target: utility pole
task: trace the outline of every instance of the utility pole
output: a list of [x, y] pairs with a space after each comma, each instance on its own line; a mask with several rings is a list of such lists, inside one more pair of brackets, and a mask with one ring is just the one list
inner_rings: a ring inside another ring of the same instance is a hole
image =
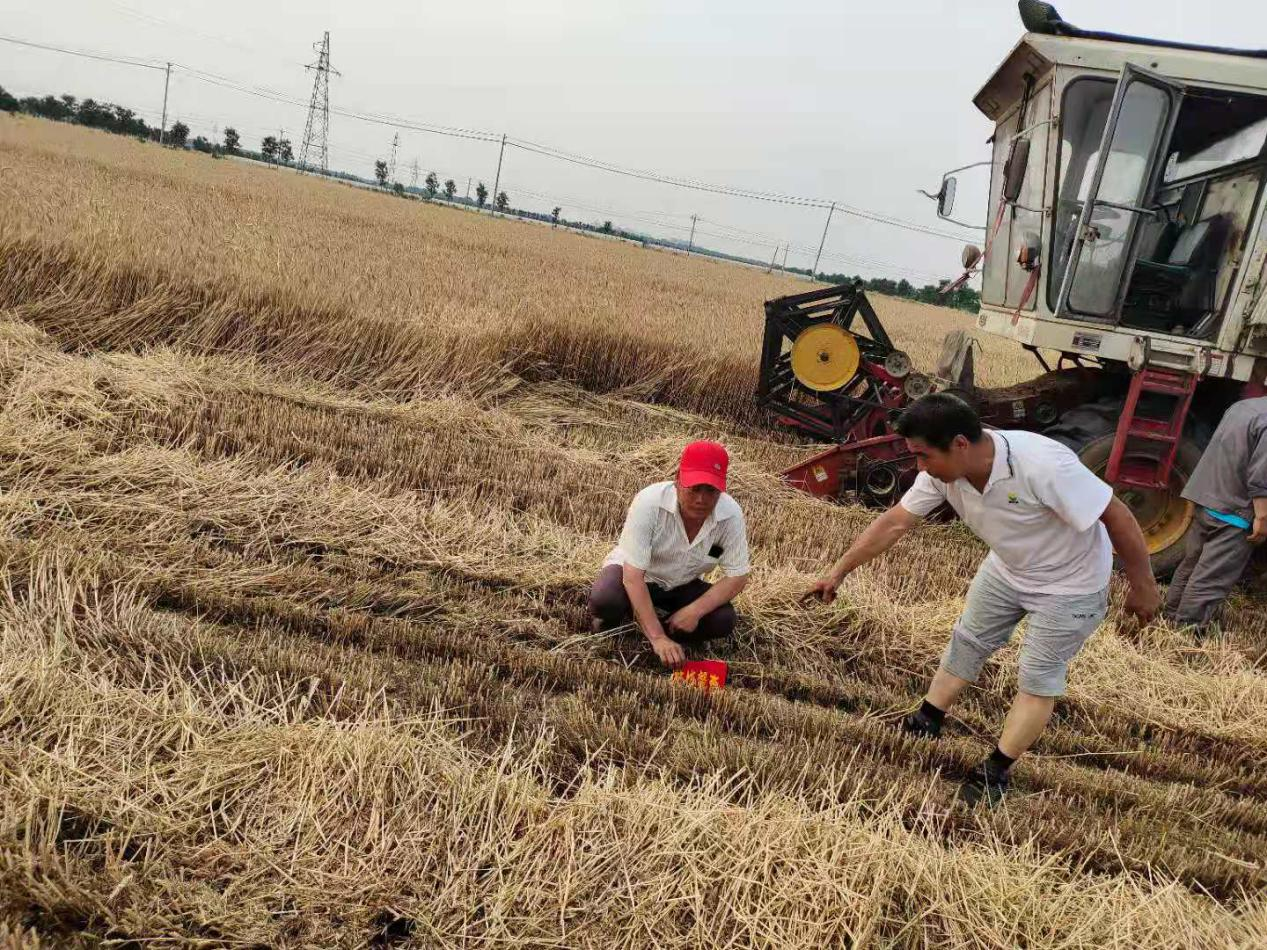
[[466, 187], [466, 192], [465, 197], [467, 201], [469, 201], [470, 195], [470, 190], [472, 181], [472, 177], [468, 177], [468, 183]]
[[787, 258], [789, 245], [785, 243], [783, 251], [783, 259], [780, 268], [781, 273], [786, 273]]
[[327, 30], [320, 45], [314, 43], [314, 51], [318, 53], [318, 61], [305, 67], [315, 71], [314, 82], [303, 139], [300, 148], [298, 165], [301, 172], [307, 169], [312, 158], [318, 158], [322, 174], [328, 173], [329, 82], [329, 74], [342, 75], [330, 66], [329, 35]]
[[164, 95], [159, 143], [163, 144], [165, 140], [165, 135], [167, 116], [169, 86], [171, 71], [171, 62], [166, 63]]
[[492, 196], [494, 205], [496, 205], [497, 197], [499, 193], [499, 186], [500, 176], [504, 154], [504, 150], [507, 136], [503, 134], [500, 147], [498, 165], [495, 179], [495, 183]]
[[693, 252], [693, 242], [697, 218], [697, 215], [693, 214], [691, 217], [692, 225], [691, 224], [690, 238], [688, 244], [688, 253]]
[[830, 206], [818, 252], [810, 275], [811, 279], [814, 278], [818, 270], [819, 261], [825, 242], [833, 212], [834, 212], [835, 202], [833, 201]]
[[399, 134], [395, 133], [393, 139], [391, 157], [388, 170], [388, 181], [390, 185], [396, 184], [397, 153], [399, 142]]
[[419, 167], [418, 160], [415, 158], [412, 164], [411, 177], [411, 187], [416, 189], [419, 175]]
[[779, 249], [779, 245], [775, 244], [774, 250], [770, 264], [767, 268], [766, 274], [771, 273], [775, 265], [777, 258]]

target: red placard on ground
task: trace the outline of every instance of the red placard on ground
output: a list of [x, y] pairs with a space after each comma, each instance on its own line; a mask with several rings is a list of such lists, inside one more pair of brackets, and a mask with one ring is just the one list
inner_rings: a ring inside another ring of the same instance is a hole
[[714, 660], [688, 661], [681, 668], [673, 673], [673, 679], [686, 682], [705, 690], [723, 688], [726, 681], [728, 668], [726, 662]]

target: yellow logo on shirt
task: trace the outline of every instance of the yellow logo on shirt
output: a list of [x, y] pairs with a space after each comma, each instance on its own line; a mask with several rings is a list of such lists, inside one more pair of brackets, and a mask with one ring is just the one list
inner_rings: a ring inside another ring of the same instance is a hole
[[1017, 493], [1013, 492], [1009, 492], [1007, 496], [1008, 504], [1015, 505], [1019, 504], [1019, 499]]

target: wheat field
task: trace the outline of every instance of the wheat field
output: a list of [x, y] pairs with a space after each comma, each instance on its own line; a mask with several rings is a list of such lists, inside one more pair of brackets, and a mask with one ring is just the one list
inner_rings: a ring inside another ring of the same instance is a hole
[[[0, 690], [0, 933], [9, 946], [386, 947], [1255, 947], [1267, 944], [1267, 619], [1261, 599], [1237, 594], [1222, 638], [1199, 645], [1163, 625], [1131, 631], [1115, 610], [1072, 669], [1069, 695], [1034, 753], [1021, 761], [1007, 807], [979, 814], [952, 808], [955, 783], [988, 749], [1015, 685], [1013, 647], [991, 666], [938, 745], [908, 741], [893, 728], [930, 676], [982, 549], [960, 525], [930, 526], [848, 580], [836, 605], [807, 610], [798, 595], [871, 516], [789, 492], [775, 474], [808, 449], [765, 425], [752, 406], [763, 300], [808, 286], [792, 278], [439, 207], [35, 120], [0, 116]], [[636, 489], [670, 473], [683, 441], [718, 437], [733, 452], [733, 492], [747, 512], [755, 561], [735, 641], [711, 652], [732, 665], [727, 689], [709, 694], [669, 681], [633, 633], [586, 634], [584, 595]], [[876, 309], [919, 366], [932, 363], [942, 334], [971, 320], [950, 311], [879, 298]], [[1033, 374], [1029, 356], [986, 341], [980, 376], [1004, 384]]]

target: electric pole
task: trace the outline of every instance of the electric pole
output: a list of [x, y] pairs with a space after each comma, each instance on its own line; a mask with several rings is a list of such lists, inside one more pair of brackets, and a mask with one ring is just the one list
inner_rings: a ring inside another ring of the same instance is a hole
[[693, 214], [691, 218], [692, 223], [690, 233], [690, 237], [688, 245], [688, 254], [693, 250], [693, 242], [697, 218], [697, 215]]
[[466, 192], [465, 197], [467, 201], [469, 201], [470, 195], [470, 190], [472, 179], [472, 177], [468, 177], [468, 183], [466, 187]]
[[171, 62], [166, 63], [164, 94], [159, 143], [163, 144], [165, 140], [165, 135], [167, 115], [169, 86], [170, 82], [171, 68]]
[[393, 138], [391, 157], [388, 170], [388, 181], [391, 185], [396, 183], [397, 156], [397, 151], [399, 143], [399, 135], [397, 132]]
[[780, 268], [781, 273], [786, 273], [787, 258], [789, 245], [785, 243], [783, 251], [783, 259]]
[[767, 268], [766, 274], [771, 273], [775, 265], [779, 249], [779, 245], [775, 244], [774, 250], [770, 264]]
[[835, 205], [834, 200], [830, 206], [819, 248], [815, 260], [810, 276], [812, 280], [818, 271], [819, 260], [821, 256], [830, 224]]
[[495, 179], [495, 183], [492, 196], [494, 205], [496, 205], [497, 197], [499, 193], [499, 186], [500, 176], [504, 154], [504, 150], [507, 136], [503, 134], [500, 147], [498, 165]]
[[303, 139], [300, 148], [298, 165], [301, 172], [307, 169], [311, 160], [316, 159], [323, 174], [328, 173], [329, 86], [329, 77], [332, 72], [335, 76], [342, 75], [330, 66], [329, 32], [325, 31], [321, 44], [314, 44], [314, 49], [318, 54], [318, 62], [305, 66], [315, 72], [314, 82]]
[[411, 177], [411, 187], [416, 189], [418, 181], [419, 171], [419, 166], [418, 161], [415, 157], [412, 164]]

